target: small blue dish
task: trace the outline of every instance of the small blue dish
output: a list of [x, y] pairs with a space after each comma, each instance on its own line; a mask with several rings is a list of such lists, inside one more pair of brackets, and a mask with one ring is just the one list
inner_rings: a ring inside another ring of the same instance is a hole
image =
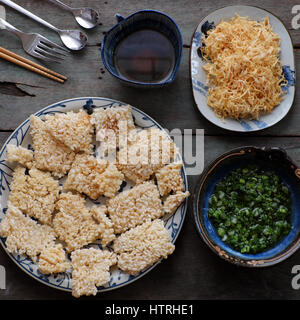
[[[112, 75], [124, 83], [138, 87], [152, 88], [159, 87], [169, 84], [174, 81], [176, 75], [180, 64], [182, 52], [182, 37], [178, 26], [172, 18], [162, 12], [151, 10], [142, 10], [132, 14], [126, 18], [121, 17], [118, 13], [116, 17], [118, 23], [107, 32], [104, 37], [101, 46], [101, 55], [104, 66]], [[174, 48], [175, 56], [175, 62], [173, 67], [167, 78], [157, 82], [144, 82], [132, 80], [119, 73], [115, 65], [114, 57], [117, 46], [123, 39], [132, 33], [144, 29], [148, 29], [161, 32], [170, 41]]]
[[[300, 247], [300, 170], [287, 155], [284, 149], [278, 148], [261, 148], [249, 146], [235, 149], [220, 156], [207, 167], [202, 174], [194, 192], [193, 199], [193, 214], [197, 230], [204, 241], [209, 247], [214, 252], [220, 257], [236, 265], [250, 267], [267, 267], [279, 263], [292, 255]], [[289, 234], [273, 247], [265, 251], [255, 254], [243, 254], [234, 250], [220, 239], [208, 216], [209, 200], [217, 183], [229, 173], [230, 171], [250, 164], [254, 164], [264, 169], [272, 171], [280, 177], [290, 190], [292, 201], [292, 209], [291, 220], [292, 228]]]

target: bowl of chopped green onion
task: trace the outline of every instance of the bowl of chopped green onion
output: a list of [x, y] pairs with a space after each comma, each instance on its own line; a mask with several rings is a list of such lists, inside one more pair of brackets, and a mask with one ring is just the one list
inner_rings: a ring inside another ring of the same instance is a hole
[[264, 267], [276, 264], [292, 255], [300, 247], [300, 171], [282, 148], [261, 148], [249, 146], [232, 150], [222, 155], [205, 168], [195, 189], [193, 197], [193, 213], [196, 227], [202, 239], [218, 256], [234, 264], [250, 267]]

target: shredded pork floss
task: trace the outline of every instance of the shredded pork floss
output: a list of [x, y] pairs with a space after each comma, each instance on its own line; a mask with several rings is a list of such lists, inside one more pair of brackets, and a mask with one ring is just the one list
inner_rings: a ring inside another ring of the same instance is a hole
[[281, 40], [279, 36], [273, 32], [268, 17], [262, 22], [252, 21], [245, 17], [236, 16], [230, 22], [222, 21], [217, 25], [215, 29], [209, 30], [206, 39], [203, 35], [202, 54], [207, 63], [203, 68], [206, 72], [207, 76], [207, 85], [210, 87], [208, 92], [207, 103], [214, 111], [217, 116], [223, 119], [227, 117], [238, 119], [257, 119], [261, 114], [270, 113], [282, 101], [284, 93], [282, 86], [286, 84], [282, 71], [282, 67], [279, 57]]

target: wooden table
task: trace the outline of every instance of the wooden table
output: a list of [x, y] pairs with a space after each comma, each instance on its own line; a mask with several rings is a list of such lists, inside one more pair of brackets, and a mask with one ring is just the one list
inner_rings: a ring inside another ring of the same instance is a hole
[[[5, 61], [0, 61], [0, 146], [4, 143], [12, 131], [31, 114], [52, 103], [69, 98], [84, 96], [102, 96], [126, 102], [143, 110], [167, 129], [205, 129], [205, 165], [220, 154], [235, 147], [246, 145], [290, 147], [300, 145], [300, 94], [296, 95], [294, 104], [288, 115], [278, 124], [266, 130], [247, 135], [227, 132], [213, 125], [201, 116], [193, 100], [189, 71], [190, 40], [194, 30], [201, 19], [213, 10], [227, 5], [244, 4], [261, 6], [281, 18], [291, 33], [295, 49], [296, 65], [300, 69], [300, 30], [293, 30], [291, 24], [292, 16], [292, 7], [297, 4], [296, 0], [277, 1], [273, 0], [258, 1], [222, 0], [180, 0], [176, 1], [132, 0], [123, 1], [119, 0], [64, 0], [72, 6], [91, 6], [100, 10], [102, 24], [94, 30], [87, 32], [89, 36], [88, 46], [82, 52], [74, 53], [61, 64], [48, 65], [59, 72], [68, 76], [68, 81], [62, 85], [20, 68]], [[190, 204], [182, 230], [177, 240], [175, 253], [144, 277], [125, 287], [98, 295], [95, 299], [294, 299], [300, 298], [300, 292], [291, 288], [292, 277], [291, 270], [293, 266], [300, 263], [300, 251], [285, 261], [271, 268], [256, 270], [234, 266], [222, 260], [212, 253], [199, 237], [194, 226]], [[105, 32], [115, 24], [115, 12], [125, 16], [146, 7], [162, 11], [171, 16], [178, 23], [183, 35], [184, 45], [182, 62], [175, 82], [169, 87], [147, 91], [126, 87], [114, 79], [104, 69], [100, 56], [100, 44]], [[23, 272], [9, 259], [4, 250], [0, 249], [0, 264], [6, 268], [6, 290], [0, 290], [0, 299], [69, 299], [71, 295], [48, 287], [34, 280]], [[78, 28], [71, 15], [42, 0], [15, 0], [20, 4], [59, 27], [66, 28]], [[38, 32], [59, 43], [57, 35], [11, 9], [7, 9], [7, 20], [24, 31]], [[21, 55], [25, 55], [18, 39], [8, 32], [2, 31], [0, 37], [0, 45]], [[289, 149], [290, 156], [300, 164], [300, 148]], [[190, 191], [193, 191], [198, 176], [189, 176]]]

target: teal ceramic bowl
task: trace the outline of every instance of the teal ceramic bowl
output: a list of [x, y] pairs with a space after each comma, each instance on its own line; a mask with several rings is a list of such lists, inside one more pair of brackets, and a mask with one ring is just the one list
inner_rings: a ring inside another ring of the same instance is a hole
[[[194, 192], [193, 199], [193, 214], [196, 228], [201, 237], [211, 250], [220, 257], [236, 265], [250, 267], [264, 267], [276, 264], [291, 256], [300, 247], [300, 170], [287, 155], [287, 153], [282, 148], [260, 148], [251, 146], [238, 148], [224, 154], [208, 165], [202, 174]], [[217, 183], [223, 178], [232, 170], [245, 166], [250, 164], [254, 164], [263, 169], [275, 172], [289, 188], [292, 200], [292, 204], [291, 223], [292, 227], [290, 232], [279, 242], [273, 247], [265, 251], [255, 254], [243, 254], [233, 249], [220, 239], [216, 231], [208, 216], [209, 200]]]

